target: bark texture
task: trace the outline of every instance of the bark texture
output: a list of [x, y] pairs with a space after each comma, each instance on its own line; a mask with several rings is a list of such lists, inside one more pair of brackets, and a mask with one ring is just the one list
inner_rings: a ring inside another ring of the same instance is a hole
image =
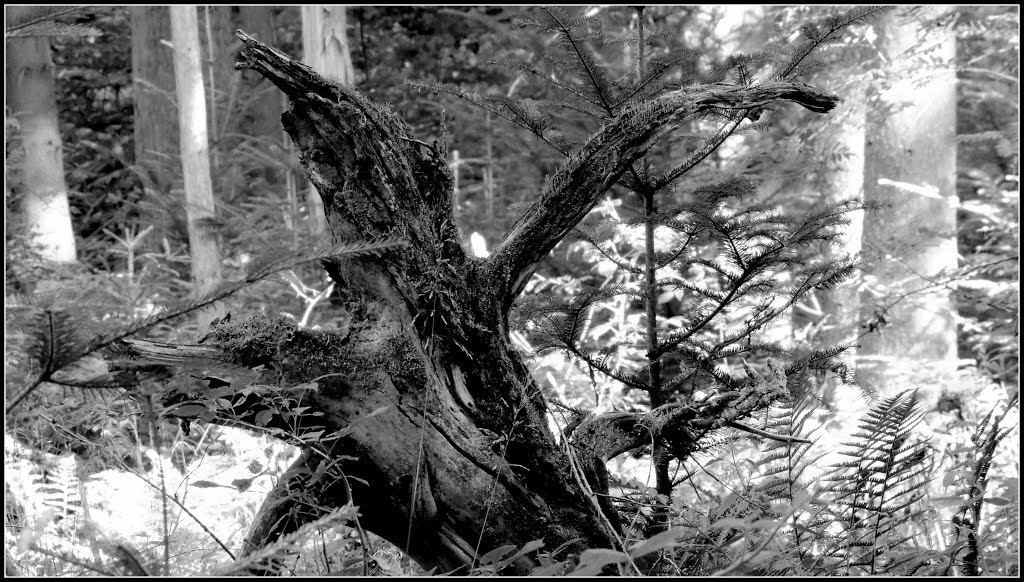
[[[825, 112], [837, 99], [800, 84], [778, 83], [752, 88], [718, 88], [698, 94], [671, 93], [620, 115], [579, 150], [550, 181], [542, 195], [488, 259], [467, 257], [452, 216], [452, 178], [443, 144], [428, 145], [413, 138], [407, 126], [389, 109], [373, 104], [353, 89], [326, 80], [304, 65], [240, 32], [244, 45], [240, 67], [252, 69], [272, 81], [292, 101], [282, 123], [300, 152], [300, 161], [322, 197], [333, 242], [401, 236], [410, 244], [371, 259], [335, 259], [324, 263], [350, 315], [348, 326], [328, 331], [302, 329], [282, 318], [264, 316], [215, 325], [201, 346], [165, 346], [132, 340], [132, 352], [157, 363], [203, 360], [208, 369], [224, 368], [234, 378], [209, 380], [189, 393], [169, 394], [165, 404], [232, 398], [230, 409], [207, 404], [216, 420], [297, 434], [311, 444], [262, 507], [247, 541], [251, 550], [350, 500], [359, 506], [363, 525], [404, 549], [423, 567], [466, 574], [476, 557], [502, 545], [543, 539], [548, 550], [566, 543], [569, 553], [619, 544], [615, 514], [594, 493], [607, 493], [603, 462], [611, 456], [649, 443], [650, 432], [665, 436], [684, 458], [703, 432], [737, 420], [785, 392], [785, 375], [774, 375], [686, 407], [667, 405], [645, 415], [581, 417], [570, 445], [558, 444], [547, 426], [545, 398], [508, 338], [508, 310], [534, 267], [635, 161], [679, 120], [713, 110], [754, 108], [782, 98]], [[527, 573], [538, 563], [529, 553], [512, 563], [504, 573]], [[230, 386], [240, 371], [250, 386], [242, 392]]]
[[[354, 72], [347, 35], [347, 15], [345, 6], [308, 5], [301, 7], [304, 61], [316, 72], [335, 83], [344, 86], [351, 86], [354, 82]], [[314, 186], [310, 185], [307, 193], [312, 233], [321, 236], [327, 229], [322, 201]]]
[[[19, 123], [24, 155], [22, 165], [24, 194], [21, 209], [30, 238], [40, 246], [43, 257], [52, 261], [68, 263], [76, 261], [76, 247], [64, 174], [62, 142], [59, 130], [53, 68], [49, 37], [27, 37], [7, 39], [6, 79], [7, 103]], [[17, 18], [31, 8], [15, 6], [8, 8], [10, 18]]]
[[167, 167], [178, 153], [178, 130], [174, 92], [173, 48], [170, 44], [170, 19], [168, 6], [131, 6], [130, 11], [132, 43], [132, 65], [135, 131], [135, 162], [151, 170]]
[[[195, 6], [174, 6], [170, 8], [172, 35], [174, 46], [174, 65], [180, 139], [180, 148], [185, 190], [185, 208], [187, 217], [193, 291], [199, 297], [218, 287], [222, 280], [220, 251], [214, 225], [215, 203], [211, 180], [206, 102], [200, 57], [200, 49], [197, 12]], [[205, 309], [199, 315], [200, 326], [205, 328], [215, 318], [223, 315], [224, 307], [220, 306]]]

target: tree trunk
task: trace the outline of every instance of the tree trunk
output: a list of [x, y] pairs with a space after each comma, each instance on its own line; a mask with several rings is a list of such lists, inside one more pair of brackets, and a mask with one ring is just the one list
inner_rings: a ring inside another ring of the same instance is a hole
[[[857, 197], [863, 199], [864, 193], [865, 101], [863, 87], [854, 87], [852, 96], [845, 100], [837, 114], [843, 117], [841, 124], [825, 138], [831, 142], [825, 151], [843, 151], [845, 155], [828, 160], [825, 173], [833, 189], [829, 194], [830, 202]], [[852, 285], [843, 285], [818, 292], [825, 323], [823, 331], [816, 339], [822, 346], [830, 346], [855, 344], [859, 329], [860, 297], [857, 288]], [[833, 381], [826, 393], [826, 401], [837, 407], [837, 418], [853, 426], [868, 412], [868, 400], [857, 391]], [[861, 251], [865, 214], [864, 210], [855, 210], [848, 215], [850, 222], [838, 241], [825, 250], [825, 257], [856, 256]], [[857, 348], [853, 347], [837, 358], [852, 372], [856, 371]]]
[[[858, 358], [858, 376], [862, 383], [875, 387], [885, 396], [910, 383], [936, 385], [952, 381], [956, 368], [956, 328], [954, 307], [949, 291], [941, 282], [942, 272], [957, 268], [955, 209], [956, 158], [955, 125], [956, 116], [955, 35], [949, 23], [949, 7], [925, 7], [912, 16], [904, 9], [887, 12], [879, 26], [879, 47], [887, 62], [880, 84], [870, 89], [865, 152], [865, 201], [889, 203], [892, 207], [869, 215], [864, 223], [863, 246], [874, 283], [862, 297], [861, 320], [873, 331], [862, 338]], [[939, 397], [936, 390], [930, 390], [932, 399]]]
[[[354, 82], [354, 72], [347, 35], [347, 15], [345, 6], [306, 5], [301, 7], [304, 57], [303, 61], [324, 77], [343, 86], [352, 86]], [[307, 199], [311, 228], [314, 235], [320, 235], [326, 232], [327, 225], [323, 202], [312, 183], [307, 190]]]
[[218, 177], [218, 183], [232, 188], [244, 179], [234, 173], [234, 165], [226, 162], [225, 154], [230, 154], [235, 141], [226, 138], [227, 133], [237, 133], [238, 117], [233, 111], [236, 107], [235, 102], [239, 97], [240, 74], [233, 69], [232, 34], [239, 27], [233, 18], [233, 6], [198, 6], [198, 20], [200, 44], [200, 63], [208, 107], [208, 140], [212, 175]]
[[[171, 6], [171, 25], [174, 48], [174, 67], [178, 108], [178, 123], [180, 131], [180, 151], [184, 177], [192, 276], [195, 294], [200, 297], [219, 286], [222, 280], [220, 255], [215, 227], [215, 204], [211, 183], [205, 94], [201, 68], [197, 13], [195, 6]], [[200, 327], [206, 328], [212, 319], [223, 314], [223, 304], [219, 308], [205, 309], [199, 314]]]
[[[132, 41], [132, 65], [134, 105], [135, 163], [144, 167], [151, 173], [176, 166], [173, 161], [178, 154], [179, 145], [175, 95], [175, 81], [173, 63], [173, 50], [169, 43], [171, 35], [168, 6], [132, 6], [130, 10]], [[164, 185], [169, 191], [171, 182], [170, 177], [161, 177], [168, 181]]]
[[[335, 330], [303, 330], [281, 317], [257, 316], [244, 322], [218, 322], [200, 346], [168, 346], [135, 340], [128, 342], [136, 354], [164, 364], [199, 359], [209, 371], [226, 360], [219, 386], [245, 378], [246, 390], [201, 386], [186, 396], [179, 391], [164, 398], [163, 404], [206, 402], [202, 417], [289, 435], [303, 442], [305, 452], [264, 503], [248, 536], [247, 550], [261, 546], [349, 500], [359, 506], [363, 526], [399, 546], [424, 567], [466, 574], [480, 555], [504, 545], [543, 539], [548, 551], [564, 544], [569, 556], [586, 548], [621, 547], [616, 514], [601, 494], [609, 492], [604, 461], [661, 438], [680, 459], [686, 459], [703, 433], [720, 428], [781, 396], [786, 387], [775, 381], [750, 384], [695, 405], [668, 404], [646, 413], [617, 413], [579, 418], [570, 444], [558, 443], [548, 427], [545, 397], [508, 337], [508, 312], [536, 266], [628, 169], [679, 121], [725, 107], [747, 109], [786, 99], [818, 112], [830, 111], [838, 99], [801, 84], [778, 82], [758, 87], [670, 92], [609, 122], [554, 174], [540, 197], [485, 260], [467, 257], [453, 219], [452, 180], [446, 153], [412, 138], [408, 126], [389, 110], [375, 105], [351, 88], [327, 81], [307, 67], [241, 33], [245, 46], [238, 67], [251, 68], [271, 80], [292, 102], [282, 119], [309, 177], [322, 196], [335, 243], [401, 236], [408, 246], [370, 258], [334, 258], [323, 262], [350, 314], [348, 326]], [[540, 562], [529, 552], [509, 564], [508, 572], [523, 574]]]
[[[69, 263], [76, 261], [76, 248], [64, 173], [62, 148], [54, 86], [53, 67], [48, 36], [7, 39], [7, 67], [6, 76], [7, 104], [18, 121], [25, 155], [22, 167], [24, 190], [22, 210], [30, 240], [39, 245], [43, 257], [52, 261]], [[9, 18], [16, 18], [31, 8], [22, 6], [7, 7]]]

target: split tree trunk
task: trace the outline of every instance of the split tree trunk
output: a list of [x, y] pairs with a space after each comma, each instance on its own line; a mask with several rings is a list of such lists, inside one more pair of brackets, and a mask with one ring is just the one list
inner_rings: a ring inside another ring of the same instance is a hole
[[[466, 574], [478, 556], [503, 545], [543, 539], [548, 551], [566, 543], [567, 554], [619, 544], [615, 513], [593, 493], [607, 493], [604, 461], [662, 437], [677, 457], [686, 459], [701, 435], [736, 420], [786, 393], [784, 375], [690, 405], [667, 404], [646, 414], [618, 413], [580, 418], [569, 450], [557, 444], [547, 425], [545, 397], [508, 338], [508, 311], [536, 266], [638, 158], [680, 121], [725, 108], [745, 112], [779, 100], [790, 100], [819, 113], [830, 110], [838, 99], [801, 84], [783, 83], [667, 94], [619, 116], [583, 145], [550, 180], [542, 195], [486, 260], [467, 257], [453, 219], [453, 186], [446, 153], [412, 138], [407, 125], [388, 109], [376, 106], [353, 89], [325, 80], [308, 67], [239, 32], [245, 44], [238, 67], [253, 69], [273, 82], [292, 102], [282, 119], [309, 177], [322, 197], [335, 243], [402, 236], [409, 245], [371, 259], [346, 258], [324, 262], [351, 317], [346, 328], [327, 331], [300, 329], [283, 318], [260, 316], [247, 321], [217, 323], [201, 346], [164, 346], [132, 340], [133, 349], [164, 362], [181, 359], [221, 360], [262, 371], [249, 397], [227, 386], [234, 403], [216, 421], [318, 435], [262, 506], [247, 540], [250, 551], [351, 500], [359, 507], [362, 525], [405, 550], [423, 567]], [[512, 563], [505, 573], [527, 573], [539, 562], [529, 553]], [[187, 398], [216, 400], [205, 386]]]

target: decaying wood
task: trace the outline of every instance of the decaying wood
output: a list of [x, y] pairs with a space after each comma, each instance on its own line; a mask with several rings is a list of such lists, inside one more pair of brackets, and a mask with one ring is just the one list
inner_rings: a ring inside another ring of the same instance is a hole
[[[249, 535], [249, 547], [259, 547], [351, 499], [359, 506], [363, 526], [403, 548], [424, 567], [466, 573], [475, 557], [497, 547], [543, 539], [548, 550], [567, 542], [568, 553], [617, 544], [616, 520], [607, 503], [598, 508], [586, 492], [608, 493], [602, 462], [615, 455], [649, 443], [651, 433], [669, 439], [684, 459], [701, 433], [738, 419], [782, 393], [759, 382], [691, 407], [668, 405], [644, 415], [605, 414], [586, 418], [571, 436], [589, 482], [584, 484], [548, 428], [545, 397], [507, 335], [508, 310], [538, 262], [586, 214], [626, 169], [679, 121], [715, 109], [745, 109], [787, 99], [815, 111], [829, 109], [835, 99], [803, 85], [780, 83], [762, 87], [713, 89], [696, 96], [673, 92], [622, 114], [591, 139], [552, 178], [544, 191], [487, 261], [465, 254], [452, 213], [452, 184], [443, 143], [432, 147], [411, 137], [408, 127], [391, 111], [321, 77], [306, 66], [240, 32], [244, 47], [237, 67], [259, 71], [287, 95], [292, 105], [282, 119], [309, 177], [322, 196], [334, 242], [402, 236], [411, 244], [373, 259], [336, 260], [325, 264], [349, 316], [345, 329], [305, 330], [282, 318], [266, 316], [215, 325], [201, 346], [161, 346], [133, 340], [126, 348], [137, 359], [167, 366], [201, 356], [210, 377], [240, 369], [259, 370], [248, 382], [261, 388], [217, 413], [215, 421], [319, 435], [267, 499]], [[232, 382], [232, 377], [199, 383], [191, 393], [168, 395], [168, 403], [200, 399]], [[539, 562], [529, 553], [512, 563], [506, 572], [527, 573]], [[284, 419], [282, 401], [308, 408], [300, 417]], [[221, 373], [215, 362], [229, 362]]]

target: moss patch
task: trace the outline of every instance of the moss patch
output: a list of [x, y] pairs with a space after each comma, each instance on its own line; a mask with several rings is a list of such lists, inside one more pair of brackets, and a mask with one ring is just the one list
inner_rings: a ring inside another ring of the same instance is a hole
[[279, 342], [293, 334], [297, 329], [294, 323], [279, 315], [258, 315], [241, 322], [227, 322], [216, 325], [208, 336], [208, 341], [230, 353], [236, 362], [252, 367], [260, 365], [275, 365], [278, 355]]
[[282, 379], [289, 383], [305, 382], [321, 375], [334, 372], [346, 367], [341, 349], [348, 341], [348, 337], [333, 331], [300, 329], [291, 321], [279, 315], [258, 315], [239, 323], [223, 323], [216, 326], [210, 335], [210, 341], [230, 353], [235, 361], [251, 367], [262, 365], [278, 369]]

